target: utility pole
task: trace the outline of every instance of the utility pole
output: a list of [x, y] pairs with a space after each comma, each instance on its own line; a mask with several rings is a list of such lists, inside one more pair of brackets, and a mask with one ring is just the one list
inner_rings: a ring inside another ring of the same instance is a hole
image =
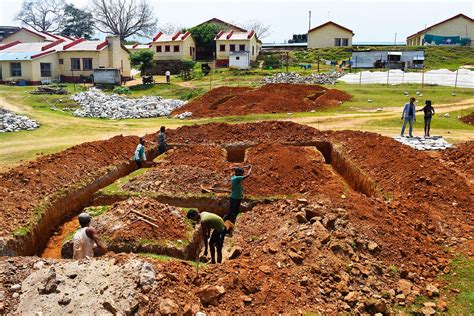
[[397, 42], [397, 32], [395, 32], [394, 46], [398, 45], [396, 44]]

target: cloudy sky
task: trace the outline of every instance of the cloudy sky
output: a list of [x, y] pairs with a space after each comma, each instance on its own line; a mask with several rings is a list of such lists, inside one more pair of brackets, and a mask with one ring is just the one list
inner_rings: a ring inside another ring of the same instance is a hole
[[[459, 13], [463, 13], [469, 16], [474, 17], [474, 0], [445, 0], [439, 1], [417, 0], [400, 0], [396, 1], [372, 0], [359, 1], [353, 0], [337, 0], [329, 1], [307, 0], [238, 0], [209, 0], [205, 1], [189, 0], [149, 0], [153, 5], [160, 24], [169, 23], [186, 26], [193, 26], [213, 17], [235, 23], [256, 19], [270, 25], [271, 33], [263, 42], [282, 42], [292, 37], [292, 34], [306, 33], [308, 26], [308, 11], [312, 10], [312, 17], [311, 26], [313, 27], [331, 20], [353, 30], [355, 34], [354, 42], [393, 42], [397, 32], [397, 41], [404, 41], [405, 37], [422, 29]], [[0, 0], [0, 25], [20, 25], [14, 18], [21, 6], [22, 0]], [[79, 7], [86, 7], [90, 0], [65, 0]]]

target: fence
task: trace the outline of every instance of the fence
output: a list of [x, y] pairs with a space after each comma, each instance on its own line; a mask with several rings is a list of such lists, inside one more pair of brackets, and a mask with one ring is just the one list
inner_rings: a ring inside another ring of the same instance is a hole
[[474, 72], [466, 69], [459, 69], [455, 71], [450, 71], [445, 69], [443, 70], [436, 70], [416, 72], [405, 72], [401, 70], [391, 70], [383, 72], [378, 71], [374, 72], [366, 71], [355, 73], [346, 74], [338, 80], [351, 84], [383, 84], [392, 85], [408, 83], [412, 83], [424, 85], [438, 85], [465, 88], [474, 88]]

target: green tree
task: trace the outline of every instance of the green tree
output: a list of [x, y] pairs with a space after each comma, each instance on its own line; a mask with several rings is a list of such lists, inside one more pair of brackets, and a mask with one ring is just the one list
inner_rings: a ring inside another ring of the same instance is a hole
[[130, 61], [132, 66], [137, 67], [138, 67], [141, 72], [141, 75], [144, 75], [146, 70], [147, 70], [153, 67], [153, 58], [154, 54], [152, 51], [148, 50], [139, 50], [141, 51], [133, 52], [130, 56]]
[[215, 41], [214, 39], [218, 32], [221, 31], [221, 27], [215, 24], [206, 23], [201, 25], [188, 29], [196, 43], [196, 46], [204, 48], [207, 51], [215, 51]]
[[90, 13], [75, 7], [73, 4], [66, 4], [64, 11], [64, 26], [61, 32], [62, 36], [63, 35], [80, 38], [81, 37], [88, 39], [90, 39], [94, 33], [94, 23], [92, 19], [92, 14]]

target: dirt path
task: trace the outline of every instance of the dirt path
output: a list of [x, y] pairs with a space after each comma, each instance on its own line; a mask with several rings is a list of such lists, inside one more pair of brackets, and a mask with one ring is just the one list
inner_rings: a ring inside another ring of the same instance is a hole
[[25, 109], [17, 105], [13, 104], [9, 102], [3, 97], [0, 94], [0, 108], [2, 108], [18, 113], [23, 113], [27, 112]]
[[192, 84], [192, 83], [188, 81], [183, 81], [185, 82], [177, 82], [176, 84], [183, 87], [188, 88], [196, 89], [197, 87]]

